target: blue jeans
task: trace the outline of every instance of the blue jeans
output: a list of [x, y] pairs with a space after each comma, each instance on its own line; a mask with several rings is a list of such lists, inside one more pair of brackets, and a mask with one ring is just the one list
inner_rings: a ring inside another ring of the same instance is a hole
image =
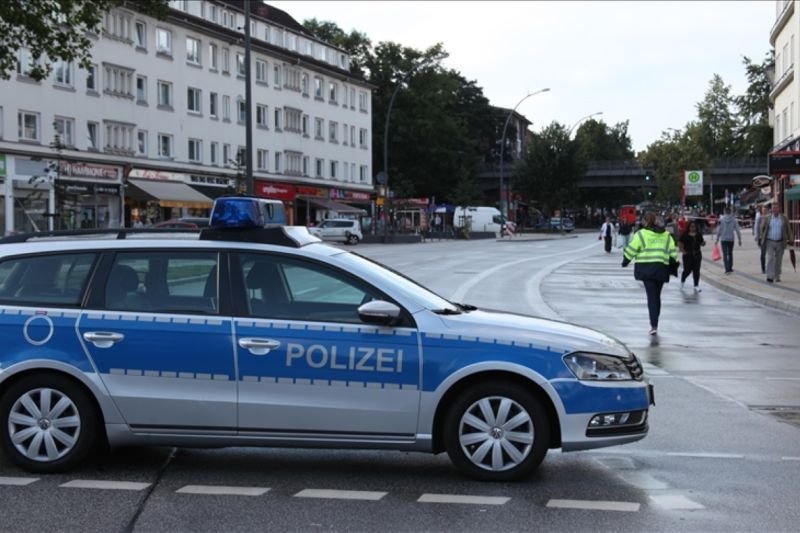
[[733, 253], [734, 241], [720, 241], [725, 271], [726, 272], [733, 272], [732, 264], [733, 266]]

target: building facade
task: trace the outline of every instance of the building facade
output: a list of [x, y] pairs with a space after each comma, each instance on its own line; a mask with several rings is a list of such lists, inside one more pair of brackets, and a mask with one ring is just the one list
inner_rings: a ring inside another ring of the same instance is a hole
[[[770, 31], [769, 40], [775, 51], [775, 71], [770, 97], [773, 108], [771, 119], [774, 130], [774, 145], [771, 152], [800, 151], [800, 122], [797, 117], [800, 112], [800, 86], [798, 60], [798, 46], [800, 46], [800, 3], [796, 0], [775, 0], [775, 21]], [[784, 211], [792, 222], [796, 235], [800, 235], [800, 173], [795, 175], [787, 174], [774, 176], [775, 180], [773, 187], [774, 201], [780, 202], [783, 206]]]
[[[128, 1], [106, 14], [101, 31], [92, 38], [92, 67], [86, 71], [71, 63], [56, 62], [50, 77], [38, 83], [27, 75], [34, 59], [27, 50], [19, 51], [16, 74], [9, 80], [0, 80], [0, 174], [2, 195], [0, 228], [4, 234], [20, 231], [129, 226], [139, 220], [155, 222], [176, 216], [207, 216], [213, 197], [244, 189], [245, 104], [244, 21], [241, 0], [200, 1], [169, 1], [169, 15], [162, 21], [142, 14]], [[371, 85], [349, 72], [349, 58], [344, 51], [315, 38], [287, 13], [256, 1], [251, 3], [251, 55], [254, 194], [284, 200], [291, 223], [307, 224], [332, 211], [366, 212], [370, 206], [372, 186], [371, 151]]]

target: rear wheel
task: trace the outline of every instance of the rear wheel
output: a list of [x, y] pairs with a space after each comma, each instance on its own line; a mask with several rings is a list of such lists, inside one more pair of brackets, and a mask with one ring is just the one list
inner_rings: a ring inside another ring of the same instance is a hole
[[348, 233], [347, 238], [347, 243], [353, 245], [359, 244], [358, 243], [360, 239], [357, 235]]
[[547, 452], [550, 435], [549, 424], [544, 410], [534, 395], [524, 387], [513, 383], [499, 382], [490, 382], [471, 387], [459, 396], [450, 407], [444, 422], [444, 441], [447, 452], [452, 462], [467, 475], [483, 481], [507, 481], [521, 479], [531, 474], [539, 465]]
[[6, 456], [17, 465], [32, 472], [52, 472], [68, 470], [83, 461], [95, 446], [98, 433], [98, 416], [90, 397], [83, 388], [67, 378], [56, 375], [32, 375], [21, 379], [8, 388], [0, 401], [0, 443]]

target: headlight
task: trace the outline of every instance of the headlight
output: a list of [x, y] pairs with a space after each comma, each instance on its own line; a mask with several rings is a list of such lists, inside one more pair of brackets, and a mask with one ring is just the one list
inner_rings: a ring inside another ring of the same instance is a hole
[[628, 380], [632, 380], [633, 378], [624, 361], [620, 358], [611, 356], [587, 353], [574, 353], [565, 355], [563, 359], [566, 365], [579, 380], [611, 381]]

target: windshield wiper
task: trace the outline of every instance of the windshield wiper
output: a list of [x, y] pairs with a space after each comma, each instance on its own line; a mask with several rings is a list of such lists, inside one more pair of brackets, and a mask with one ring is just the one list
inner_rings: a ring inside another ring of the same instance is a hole
[[439, 309], [433, 310], [434, 313], [442, 315], [456, 315], [461, 314], [461, 311], [460, 311], [456, 309], [446, 308], [441, 308], [443, 309]]
[[459, 309], [466, 312], [473, 311], [479, 309], [475, 306], [470, 304], [460, 303], [453, 302]]

